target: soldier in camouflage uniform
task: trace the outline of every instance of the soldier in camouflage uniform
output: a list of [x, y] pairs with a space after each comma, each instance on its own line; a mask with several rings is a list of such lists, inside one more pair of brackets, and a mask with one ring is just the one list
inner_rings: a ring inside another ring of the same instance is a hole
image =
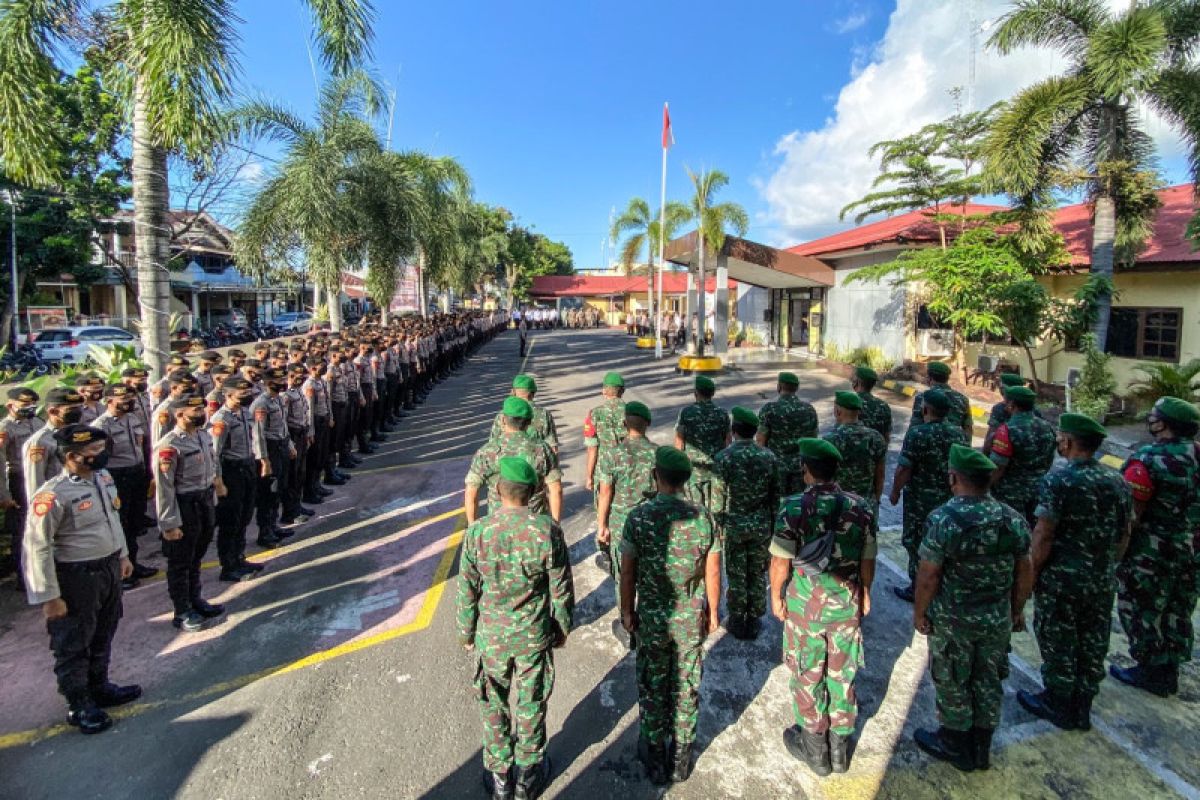
[[[548, 410], [532, 403], [537, 391], [536, 382], [532, 376], [523, 374], [515, 376], [512, 383], [512, 395], [527, 400], [533, 408], [533, 417], [528, 431], [547, 443], [557, 456], [559, 449], [559, 444], [553, 414]], [[494, 420], [488, 442], [497, 441], [503, 434], [503, 414], [499, 412]]]
[[818, 436], [818, 419], [814, 406], [796, 396], [799, 380], [795, 373], [783, 372], [778, 374], [777, 385], [778, 398], [764, 405], [758, 415], [760, 424], [756, 439], [759, 444], [772, 450], [780, 460], [784, 471], [785, 493], [789, 494], [800, 490], [803, 484], [802, 471], [796, 443], [802, 438], [813, 438]]
[[952, 388], [949, 384], [951, 369], [949, 365], [941, 362], [931, 362], [927, 368], [927, 377], [930, 388], [915, 395], [910, 426], [923, 419], [922, 411], [925, 395], [930, 391], [941, 391], [950, 399], [951, 405], [945, 420], [951, 425], [960, 428], [966, 435], [969, 445], [973, 432], [973, 418], [970, 401], [965, 395]]
[[1191, 660], [1194, 633], [1191, 616], [1196, 597], [1194, 532], [1189, 525], [1190, 509], [1197, 503], [1200, 473], [1194, 440], [1200, 420], [1200, 413], [1193, 404], [1170, 396], [1157, 401], [1146, 422], [1156, 441], [1138, 450], [1123, 466], [1124, 479], [1132, 488], [1136, 521], [1129, 548], [1118, 568], [1118, 616], [1129, 640], [1130, 655], [1137, 664], [1130, 668], [1110, 667], [1110, 673], [1118, 680], [1164, 697], [1178, 692], [1178, 664]]
[[[992, 442], [998, 428], [1012, 417], [1006, 399], [1002, 399], [1001, 401], [993, 405], [988, 418], [988, 427], [982, 447], [982, 452], [986, 455], [991, 455]], [[1005, 373], [999, 376], [1002, 397], [1008, 388], [1018, 386], [1024, 387], [1028, 384], [1023, 377], [1015, 373]], [[1031, 414], [1040, 419], [1044, 418], [1040, 410], [1035, 406]]]
[[1046, 475], [1040, 486], [1032, 548], [1035, 589], [1034, 630], [1043, 661], [1041, 671], [1045, 690], [1038, 694], [1018, 691], [1018, 701], [1032, 713], [1064, 729], [1090, 730], [1090, 708], [1103, 676], [1110, 635], [1112, 609], [1116, 587], [1115, 570], [1128, 544], [1132, 518], [1131, 495], [1120, 474], [1096, 460], [1096, 453], [1107, 433], [1103, 427], [1084, 415], [1068, 413], [1061, 416], [1056, 449], [1067, 461]]
[[[908, 555], [908, 572], [910, 581], [915, 580], [919, 547], [926, 518], [931, 511], [951, 498], [947, 478], [948, 457], [952, 445], [970, 443], [962, 431], [947, 422], [946, 417], [952, 405], [950, 398], [944, 392], [931, 390], [925, 393], [922, 409], [924, 422], [909, 428], [904, 439], [889, 499], [893, 506], [899, 502], [902, 491], [904, 500], [902, 543]], [[897, 596], [909, 603], [913, 601], [914, 586], [894, 589]]]
[[[638, 753], [653, 784], [686, 780], [691, 770], [691, 748], [696, 736], [703, 641], [718, 626], [721, 579], [721, 546], [708, 511], [687, 501], [682, 494], [692, 469], [686, 455], [672, 447], [658, 447], [655, 456], [656, 497], [636, 507], [628, 516], [622, 538], [621, 595], [622, 622], [628, 634], [637, 636], [636, 670], [640, 717]], [[673, 738], [674, 750], [668, 766], [668, 746]]]
[[[784, 500], [771, 546], [770, 589], [773, 614], [784, 623], [784, 658], [789, 668], [795, 725], [784, 731], [784, 742], [789, 752], [821, 776], [848, 771], [849, 741], [855, 728], [857, 706], [853, 680], [864, 662], [860, 620], [870, 611], [870, 588], [873, 581], [877, 547], [871, 502], [844, 490], [837, 481], [842, 454], [828, 440], [804, 439], [799, 443], [807, 490]], [[832, 536], [827, 564], [809, 555], [814, 543]]]
[[505, 433], [499, 441], [487, 443], [475, 454], [466, 477], [465, 510], [468, 525], [478, 518], [477, 500], [480, 487], [487, 486], [489, 511], [500, 507], [500, 499], [497, 489], [499, 478], [499, 459], [509, 456], [523, 457], [533, 466], [539, 478], [539, 482], [529, 503], [531, 511], [536, 514], [549, 514], [556, 523], [560, 520], [562, 500], [561, 472], [556, 458], [546, 443], [528, 435], [527, 430], [534, 414], [528, 401], [510, 395], [503, 403], [502, 412], [505, 418]]
[[884, 440], [885, 444], [889, 444], [893, 425], [891, 408], [886, 402], [873, 395], [872, 391], [878, 380], [877, 372], [869, 367], [860, 366], [856, 368], [852, 382], [852, 388], [862, 400], [863, 406], [860, 417], [863, 424], [881, 434]]
[[914, 610], [914, 629], [928, 637], [931, 675], [935, 687], [940, 728], [936, 731], [918, 730], [914, 737], [919, 747], [937, 759], [948, 761], [960, 770], [989, 769], [992, 736], [1000, 720], [1003, 668], [1013, 627], [1024, 623], [1023, 608], [1032, 586], [1029, 527], [1021, 515], [988, 495], [993, 461], [964, 445], [953, 445], [949, 456], [950, 482], [953, 498], [930, 513], [921, 544]]
[[759, 421], [754, 412], [742, 407], [733, 407], [731, 414], [732, 444], [718, 453], [714, 461], [713, 503], [711, 507], [723, 547], [727, 584], [726, 629], [738, 639], [751, 640], [758, 636], [766, 606], [763, 584], [769, 561], [768, 549], [773, 531], [773, 514], [783, 493], [783, 476], [779, 459], [768, 449], [761, 447], [754, 441]]
[[834, 394], [835, 427], [822, 438], [834, 445], [842, 457], [838, 475], [839, 485], [845, 490], [863, 498], [871, 504], [873, 515], [877, 515], [879, 501], [883, 491], [887, 448], [886, 440], [875, 430], [865, 425], [862, 420], [862, 414], [865, 410], [861, 396], [854, 392], [839, 391]]
[[[604, 402], [588, 412], [583, 425], [584, 440], [587, 453], [586, 476], [586, 488], [594, 493], [594, 506], [599, 507], [598, 487], [595, 478], [597, 474], [604, 474], [608, 467], [607, 459], [624, 435], [625, 404], [622, 399], [626, 386], [621, 375], [615, 372], [609, 372], [604, 377], [602, 387]], [[598, 563], [607, 571], [611, 568], [611, 558], [608, 546], [599, 541], [597, 530]]]
[[525, 458], [505, 456], [498, 461], [500, 506], [489, 508], [489, 514], [469, 527], [463, 539], [458, 588], [457, 619], [460, 644], [478, 654], [474, 683], [484, 727], [483, 746], [485, 781], [494, 798], [505, 799], [514, 797], [523, 798], [536, 798], [548, 782], [551, 767], [546, 753], [545, 715], [554, 680], [552, 647], [562, 647], [571, 629], [574, 601], [571, 567], [563, 532], [549, 516], [534, 514], [527, 504], [541, 479]]
[[685, 452], [692, 465], [692, 474], [686, 489], [691, 502], [712, 509], [713, 460], [717, 453], [729, 444], [729, 414], [714, 404], [712, 399], [716, 391], [715, 383], [707, 376], [697, 376], [694, 381], [695, 403], [681, 410], [675, 428], [675, 447]]
[[1006, 388], [1006, 408], [1010, 418], [999, 426], [992, 441], [991, 460], [999, 467], [993, 474], [993, 496], [1021, 513], [1030, 525], [1034, 525], [1034, 513], [1038, 500], [1038, 488], [1043, 477], [1053, 464], [1056, 450], [1056, 435], [1051, 424], [1033, 415], [1036, 394], [1024, 385]]
[[[608, 460], [606, 471], [599, 476], [599, 507], [597, 516], [598, 540], [610, 549], [619, 553], [624, 525], [629, 513], [639, 504], [655, 493], [656, 487], [653, 475], [656, 446], [645, 436], [651, 421], [651, 412], [642, 402], [633, 401], [625, 405], [625, 438], [615, 448]], [[612, 561], [611, 571], [619, 598], [620, 572], [620, 559], [615, 557]]]

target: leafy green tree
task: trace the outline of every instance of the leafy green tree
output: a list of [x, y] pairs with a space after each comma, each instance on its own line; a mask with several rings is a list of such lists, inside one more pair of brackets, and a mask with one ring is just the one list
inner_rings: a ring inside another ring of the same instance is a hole
[[698, 237], [698, 327], [697, 356], [704, 357], [706, 314], [705, 310], [706, 262], [706, 251], [711, 248], [713, 253], [719, 253], [724, 246], [727, 231], [732, 230], [737, 236], [744, 236], [749, 226], [749, 217], [741, 205], [732, 202], [716, 203], [716, 194], [729, 183], [728, 175], [716, 169], [695, 173], [687, 168], [687, 173], [693, 185], [693, 192], [688, 209], [688, 219], [697, 225]]
[[[1065, 72], [1020, 91], [998, 118], [984, 146], [986, 187], [1044, 204], [1056, 187], [1083, 185], [1094, 209], [1091, 272], [1111, 284], [1115, 260], [1131, 261], [1148, 233], [1157, 205], [1155, 151], [1138, 109], [1151, 107], [1175, 126], [1189, 144], [1193, 179], [1200, 179], [1200, 70], [1192, 60], [1200, 41], [1200, 17], [1195, 2], [1179, 0], [1147, 0], [1113, 12], [1103, 0], [1021, 0], [1001, 19], [988, 44], [1005, 55], [1025, 46], [1053, 47], [1067, 58]], [[1104, 351], [1111, 310], [1111, 293], [1100, 294], [1093, 331], [1097, 349]]]
[[643, 198], [637, 197], [631, 199], [627, 207], [613, 223], [610, 232], [611, 240], [616, 243], [624, 236], [624, 240], [621, 244], [619, 257], [627, 275], [640, 273], [634, 265], [644, 251], [648, 284], [649, 307], [655, 308], [654, 287], [655, 265], [661, 242], [669, 242], [688, 220], [688, 208], [675, 200], [668, 202], [665, 209], [665, 227], [662, 223], [662, 209], [652, 213], [648, 204]]

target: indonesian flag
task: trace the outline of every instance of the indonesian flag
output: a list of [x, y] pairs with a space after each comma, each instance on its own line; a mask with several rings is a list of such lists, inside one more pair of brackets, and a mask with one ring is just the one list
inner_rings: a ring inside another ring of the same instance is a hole
[[663, 149], [667, 149], [675, 143], [669, 114], [668, 105], [664, 103], [663, 115], [662, 144]]

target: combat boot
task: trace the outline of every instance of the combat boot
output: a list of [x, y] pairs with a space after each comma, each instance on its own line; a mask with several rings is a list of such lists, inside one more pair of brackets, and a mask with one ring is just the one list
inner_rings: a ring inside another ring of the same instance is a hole
[[784, 744], [789, 753], [798, 760], [805, 762], [815, 774], [822, 777], [827, 776], [832, 772], [830, 749], [825, 734], [812, 734], [797, 726], [792, 726], [783, 732]]
[[974, 728], [971, 733], [972, 757], [975, 770], [990, 770], [990, 754], [994, 729]]
[[974, 770], [974, 761], [971, 743], [971, 735], [969, 731], [957, 731], [940, 727], [935, 731], [920, 729], [915, 732], [914, 740], [921, 749], [934, 758], [948, 762], [961, 771], [969, 772]]
[[1139, 664], [1132, 667], [1126, 668], [1109, 665], [1109, 672], [1112, 677], [1121, 682], [1144, 690], [1159, 697], [1165, 698], [1170, 696], [1171, 692], [1167, 686], [1162, 682], [1160, 668], [1143, 666]]
[[92, 699], [98, 708], [107, 708], [122, 705], [138, 699], [142, 694], [142, 688], [137, 684], [125, 685], [118, 685], [111, 682], [107, 682], [91, 687], [89, 691]]
[[1178, 664], [1168, 664], [1157, 667], [1159, 682], [1168, 695], [1174, 695], [1178, 693]]
[[677, 783], [686, 781], [689, 777], [692, 771], [692, 747], [691, 743], [675, 743], [674, 747], [672, 771], [670, 777], [671, 781]]
[[493, 800], [513, 800], [514, 794], [514, 782], [512, 776], [513, 769], [509, 768], [503, 772], [496, 773], [485, 770], [483, 776], [483, 781], [485, 789]]
[[745, 636], [745, 631], [743, 617], [736, 614], [730, 614], [725, 621], [725, 628], [729, 634], [738, 639], [743, 639]]
[[666, 753], [665, 743], [652, 743], [639, 731], [638, 750], [638, 756], [646, 769], [647, 777], [653, 785], [664, 785], [668, 782], [667, 778], [665, 761]]
[[533, 766], [520, 768], [520, 774], [516, 787], [515, 796], [516, 800], [534, 800], [540, 796], [548, 784], [551, 771], [551, 767], [549, 757], [544, 755], [542, 761]]
[[113, 721], [109, 715], [89, 700], [82, 700], [76, 703], [72, 703], [67, 716], [68, 724], [79, 728], [82, 734], [95, 734], [103, 732], [111, 728]]
[[1036, 695], [1022, 690], [1018, 692], [1017, 697], [1019, 704], [1035, 716], [1048, 721], [1054, 725], [1064, 730], [1073, 730], [1077, 727], [1072, 704], [1064, 698], [1047, 689]]
[[1076, 694], [1072, 707], [1072, 711], [1076, 729], [1082, 731], [1090, 731], [1092, 726], [1091, 721], [1092, 697]]
[[850, 735], [837, 735], [831, 731], [829, 734], [829, 745], [831, 766], [833, 773], [847, 773], [849, 766], [849, 753]]

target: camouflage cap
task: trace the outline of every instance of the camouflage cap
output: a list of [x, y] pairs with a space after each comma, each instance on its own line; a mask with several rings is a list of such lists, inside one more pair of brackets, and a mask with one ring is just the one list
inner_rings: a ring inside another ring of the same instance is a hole
[[802, 438], [797, 441], [797, 447], [801, 458], [816, 460], [830, 460], [838, 462], [842, 461], [843, 457], [839, 450], [831, 443], [823, 439], [815, 438]]
[[512, 388], [515, 389], [525, 390], [531, 392], [536, 392], [537, 389], [535, 379], [527, 374], [520, 374], [515, 376], [512, 382]]
[[798, 377], [795, 373], [785, 371], [778, 374], [777, 383], [787, 385], [798, 387], [800, 382]]
[[1026, 378], [1016, 373], [1006, 372], [1000, 374], [999, 379], [1003, 387], [1024, 386], [1026, 385]]
[[863, 406], [862, 399], [859, 395], [854, 392], [848, 391], [837, 391], [835, 394], [835, 405], [844, 409], [851, 410], [861, 410]]
[[514, 483], [529, 485], [535, 485], [537, 481], [537, 475], [532, 465], [525, 459], [521, 457], [503, 457], [498, 460], [499, 474], [500, 479]]
[[1200, 413], [1194, 404], [1179, 398], [1170, 396], [1160, 398], [1154, 405], [1151, 413], [1177, 422], [1190, 423], [1200, 422]]
[[730, 414], [734, 422], [757, 428], [759, 424], [759, 417], [751, 410], [741, 406], [736, 406], [731, 409]]
[[15, 387], [8, 390], [7, 395], [8, 400], [18, 402], [35, 402], [40, 399], [38, 394], [31, 389], [23, 387]]
[[1059, 419], [1059, 428], [1062, 433], [1069, 434], [1075, 434], [1107, 436], [1106, 429], [1097, 421], [1083, 414], [1067, 412], [1061, 415]]
[[623, 388], [625, 384], [623, 377], [617, 372], [608, 372], [603, 379], [603, 386], [608, 387], [614, 387]]
[[659, 446], [655, 452], [655, 467], [675, 472], [691, 474], [692, 470], [692, 465], [690, 460], [684, 452], [670, 446]]
[[93, 443], [107, 440], [108, 436], [103, 430], [78, 423], [64, 426], [53, 433], [54, 439], [60, 446], [71, 449], [81, 447]]
[[532, 407], [526, 400], [513, 396], [506, 398], [502, 406], [502, 412], [504, 416], [521, 419], [532, 419]]
[[949, 470], [970, 474], [978, 474], [989, 473], [996, 469], [996, 464], [990, 459], [979, 451], [967, 446], [959, 444], [953, 444], [949, 453]]
[[632, 401], [625, 404], [625, 412], [626, 416], [635, 416], [643, 419], [648, 423], [652, 421], [651, 413], [648, 407], [643, 403], [639, 401]]
[[947, 364], [943, 362], [930, 362], [927, 367], [927, 373], [929, 376], [944, 380], [949, 378], [951, 374], [951, 367]]

